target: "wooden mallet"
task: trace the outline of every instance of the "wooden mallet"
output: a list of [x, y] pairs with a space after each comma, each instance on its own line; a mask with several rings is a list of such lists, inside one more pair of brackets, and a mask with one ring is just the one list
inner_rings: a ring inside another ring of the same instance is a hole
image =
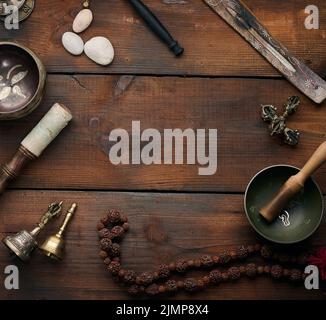
[[23, 168], [31, 161], [39, 157], [47, 147], [67, 125], [71, 121], [72, 117], [70, 110], [66, 107], [58, 103], [55, 103], [45, 116], [40, 121], [21, 143], [16, 153], [10, 161], [0, 167], [0, 195], [4, 192], [9, 182], [19, 176]]
[[273, 199], [260, 209], [260, 213], [268, 222], [272, 222], [286, 207], [291, 199], [303, 188], [306, 181], [317, 169], [325, 163], [326, 159], [326, 142], [321, 144], [301, 170], [300, 172], [293, 176], [291, 176], [274, 196]]

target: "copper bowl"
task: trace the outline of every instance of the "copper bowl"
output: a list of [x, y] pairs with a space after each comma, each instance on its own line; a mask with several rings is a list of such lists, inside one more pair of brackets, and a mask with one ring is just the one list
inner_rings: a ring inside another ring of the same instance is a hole
[[25, 116], [32, 112], [40, 103], [44, 93], [46, 77], [46, 71], [40, 59], [31, 50], [20, 44], [13, 42], [0, 42], [0, 120], [8, 120], [17, 119]]

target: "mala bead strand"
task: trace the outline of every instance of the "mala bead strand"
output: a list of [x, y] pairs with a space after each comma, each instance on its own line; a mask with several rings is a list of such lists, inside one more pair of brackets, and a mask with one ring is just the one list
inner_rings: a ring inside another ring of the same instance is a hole
[[274, 250], [272, 246], [267, 245], [263, 245], [261, 248], [260, 253], [261, 257], [265, 258], [263, 259], [278, 261], [279, 263], [286, 264], [290, 263], [299, 265], [303, 266], [306, 265], [309, 257], [309, 253], [300, 253], [300, 254], [296, 256], [287, 254], [288, 253], [282, 252], [278, 252]]
[[[286, 279], [291, 282], [298, 282], [304, 280], [305, 276], [304, 272], [299, 269], [289, 269], [282, 267], [282, 264], [293, 263], [299, 265], [305, 265], [308, 259], [308, 254], [301, 254], [297, 256], [291, 256], [283, 252], [276, 252], [271, 246], [256, 244], [257, 245], [240, 246], [235, 249], [229, 250], [213, 256], [205, 255], [198, 259], [190, 260], [180, 260], [166, 264], [160, 264], [154, 272], [144, 272], [138, 275], [134, 270], [124, 270], [121, 266], [120, 258], [121, 254], [121, 247], [118, 242], [122, 240], [129, 228], [128, 218], [118, 210], [110, 210], [107, 215], [100, 220], [97, 225], [98, 234], [100, 241], [100, 250], [99, 255], [107, 269], [111, 274], [115, 282], [124, 284], [128, 286], [128, 293], [132, 295], [146, 295], [151, 297], [164, 294], [175, 294], [182, 290], [189, 293], [194, 293], [210, 285], [214, 286], [228, 281], [233, 282], [238, 280], [243, 276], [253, 279], [260, 275], [267, 275], [276, 280], [282, 279]], [[248, 257], [258, 253], [264, 259], [277, 261], [279, 264], [271, 265], [257, 265], [253, 263], [238, 266], [230, 265], [237, 261], [241, 262], [247, 259]], [[191, 269], [199, 269], [208, 270], [207, 274], [199, 279], [191, 278], [177, 281], [169, 279], [174, 272], [183, 275]], [[229, 267], [226, 271], [215, 269], [210, 271], [214, 266]]]

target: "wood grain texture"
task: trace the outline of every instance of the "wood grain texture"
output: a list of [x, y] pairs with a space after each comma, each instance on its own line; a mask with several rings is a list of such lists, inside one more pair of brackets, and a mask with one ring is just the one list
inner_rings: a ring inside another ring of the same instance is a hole
[[[64, 200], [64, 211], [73, 202], [77, 202], [79, 206], [75, 216], [66, 233], [66, 257], [62, 263], [56, 263], [45, 258], [38, 252], [34, 252], [33, 258], [28, 265], [18, 264], [20, 271], [20, 290], [7, 291], [0, 284], [0, 299], [121, 299], [128, 298], [124, 291], [114, 283], [98, 257], [98, 242], [96, 228], [97, 221], [110, 208], [121, 208], [128, 214], [131, 228], [122, 245], [124, 266], [138, 271], [151, 270], [158, 264], [182, 258], [195, 258], [205, 254], [212, 254], [244, 244], [254, 244], [260, 239], [249, 225], [244, 214], [242, 204], [242, 196], [238, 195], [177, 194], [143, 193], [79, 192], [8, 191], [1, 200], [0, 219], [0, 232], [1, 236], [16, 232], [22, 228], [31, 229], [49, 203], [56, 200]], [[205, 292], [190, 296], [183, 294], [179, 295], [178, 299], [287, 299], [320, 299], [324, 297], [320, 292], [306, 290], [302, 287], [283, 282], [276, 282], [263, 277], [253, 281], [242, 279], [236, 285], [224, 284], [217, 288], [211, 288]], [[306, 243], [312, 247], [325, 244], [326, 221], [324, 221], [317, 233]], [[11, 260], [5, 247], [0, 244], [0, 271], [8, 264], [17, 263]], [[50, 225], [40, 237], [40, 241], [58, 230], [62, 217]], [[192, 274], [198, 277], [198, 272]]]
[[[252, 176], [266, 166], [283, 163], [301, 167], [325, 138], [325, 111], [323, 107], [317, 107], [304, 97], [298, 112], [289, 119], [288, 126], [300, 130], [302, 137], [298, 147], [292, 148], [281, 144], [280, 140], [271, 138], [268, 133], [267, 126], [260, 118], [260, 104], [271, 103], [281, 108], [288, 96], [298, 92], [284, 80], [272, 80], [214, 79], [167, 77], [95, 76], [77, 75], [71, 76], [51, 75], [48, 79], [46, 96], [40, 108], [29, 117], [13, 122], [2, 122], [0, 126], [0, 163], [4, 163], [11, 158], [20, 142], [54, 102], [62, 102], [72, 110], [74, 118], [72, 122], [38, 160], [31, 164], [11, 187], [17, 188], [58, 189], [165, 190], [194, 191], [243, 192]], [[109, 161], [108, 152], [113, 143], [108, 141], [110, 131], [117, 128], [125, 128], [130, 134], [132, 120], [140, 120], [142, 129], [155, 128], [163, 134], [163, 130], [178, 128], [183, 129], [218, 128], [217, 157], [217, 173], [212, 176], [198, 176], [198, 165], [114, 165]], [[322, 189], [326, 192], [326, 168], [322, 167], [315, 175]]]
[[[14, 39], [27, 45], [39, 54], [50, 72], [75, 72], [107, 73], [203, 75], [216, 76], [224, 75], [231, 76], [280, 76], [277, 72], [235, 32], [200, 0], [189, 0], [176, 2], [149, 0], [145, 2], [162, 21], [185, 49], [185, 55], [177, 60], [170, 51], [148, 29], [126, 1], [106, 0], [107, 1], [93, 0], [92, 5], [95, 17], [93, 24], [82, 36], [85, 41], [96, 35], [106, 35], [112, 42], [116, 50], [115, 62], [107, 68], [97, 66], [84, 55], [80, 57], [74, 57], [65, 52], [61, 44], [61, 37], [64, 32], [70, 30], [73, 19], [80, 8], [80, 1], [70, 0], [38, 0], [32, 16], [22, 24], [20, 30], [10, 31], [0, 28], [0, 38]], [[320, 8], [320, 30], [305, 30], [304, 22], [307, 15], [303, 12], [308, 2], [301, 0], [278, 1], [258, 0], [245, 0], [248, 6], [266, 26], [274, 37], [285, 45], [299, 58], [306, 62], [311, 68], [322, 76], [325, 76], [326, 68], [324, 53], [326, 49], [326, 8], [323, 0], [315, 0], [314, 4]]]

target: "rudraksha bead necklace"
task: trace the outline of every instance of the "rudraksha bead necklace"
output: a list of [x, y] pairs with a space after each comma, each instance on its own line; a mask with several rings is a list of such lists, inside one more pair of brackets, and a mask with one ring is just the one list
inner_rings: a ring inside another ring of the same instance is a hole
[[[129, 294], [134, 295], [141, 295], [154, 296], [166, 294], [175, 294], [179, 291], [183, 290], [187, 292], [192, 293], [203, 290], [209, 286], [217, 285], [223, 282], [231, 281], [235, 281], [244, 276], [252, 279], [260, 275], [268, 275], [275, 279], [286, 279], [292, 282], [302, 281], [305, 277], [305, 272], [301, 269], [306, 265], [309, 255], [304, 253], [293, 257], [284, 253], [276, 252], [271, 246], [256, 244], [257, 245], [240, 246], [235, 250], [225, 251], [215, 256], [205, 255], [198, 259], [192, 260], [180, 260], [166, 264], [160, 264], [154, 272], [145, 272], [138, 274], [132, 270], [126, 270], [122, 268], [120, 257], [121, 255], [121, 247], [119, 243], [129, 229], [128, 219], [124, 214], [117, 210], [110, 210], [109, 213], [98, 222], [97, 228], [100, 240], [100, 251], [99, 255], [108, 270], [117, 282], [127, 286]], [[169, 278], [174, 274], [185, 275], [188, 270], [197, 270], [202, 269], [206, 271], [206, 275], [198, 279], [192, 278], [187, 278], [183, 281], [176, 281]], [[260, 255], [263, 259], [278, 262], [273, 265], [266, 264], [262, 265], [258, 265], [254, 263], [249, 263], [237, 266], [231, 265], [237, 262], [244, 262], [249, 256]], [[289, 263], [295, 264], [301, 267], [289, 269], [280, 265]], [[216, 268], [217, 266], [227, 268], [224, 272]]]

